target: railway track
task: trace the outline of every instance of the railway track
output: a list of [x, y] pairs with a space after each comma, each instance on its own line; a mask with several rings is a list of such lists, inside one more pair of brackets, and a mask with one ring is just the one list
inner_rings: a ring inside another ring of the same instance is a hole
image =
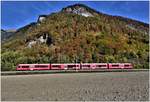
[[105, 70], [100, 69], [102, 70], [46, 70], [40, 71], [34, 70], [36, 71], [1, 71], [1, 75], [22, 75], [37, 74], [47, 74], [62, 73], [91, 73], [96, 72], [94, 73], [99, 72], [130, 72], [145, 71], [149, 71], [149, 69], [103, 69]]

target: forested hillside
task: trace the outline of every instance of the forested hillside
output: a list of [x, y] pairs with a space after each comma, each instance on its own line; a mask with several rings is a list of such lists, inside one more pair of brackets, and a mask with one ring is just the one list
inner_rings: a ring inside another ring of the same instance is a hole
[[111, 63], [112, 62], [129, 62], [133, 63], [135, 68], [148, 68], [149, 62], [149, 25], [144, 23], [126, 18], [104, 14], [96, 11], [84, 5], [77, 4], [63, 8], [61, 12], [51, 14], [38, 19], [38, 21], [22, 28], [17, 31], [11, 38], [6, 41], [2, 43], [2, 49], [1, 60], [2, 70], [15, 70], [16, 65], [20, 63], [65, 63], [86, 62], [90, 63], [107, 62]]

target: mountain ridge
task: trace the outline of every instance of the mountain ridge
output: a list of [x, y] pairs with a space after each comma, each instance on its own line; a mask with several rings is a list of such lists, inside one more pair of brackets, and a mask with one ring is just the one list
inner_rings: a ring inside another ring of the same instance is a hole
[[[73, 4], [73, 5], [70, 5], [61, 9], [61, 11], [58, 12], [64, 12], [64, 10], [71, 7], [72, 8], [76, 6], [80, 6], [89, 9], [93, 12], [97, 13], [98, 14], [106, 15], [106, 16], [112, 16], [112, 17], [115, 17], [119, 19], [121, 19], [125, 21], [127, 21], [127, 19], [134, 22], [138, 22], [138, 23], [141, 23], [143, 26], [146, 26], [149, 27], [149, 24], [145, 22], [139, 21], [139, 20], [136, 20], [132, 18], [128, 18], [123, 16], [118, 16], [118, 15], [111, 15], [106, 13], [102, 13], [102, 12], [97, 11], [98, 10], [93, 9], [83, 4], [78, 3], [78, 4]], [[39, 15], [37, 22], [32, 22], [29, 24], [19, 28], [15, 31], [18, 32], [20, 30], [25, 27], [26, 28], [26, 26], [28, 26], [37, 23], [39, 21], [40, 16], [45, 16], [46, 17], [46, 16], [50, 16], [51, 14], [53, 14], [53, 13], [46, 15], [43, 14], [43, 15]], [[5, 32], [6, 30], [4, 30]], [[3, 30], [3, 29], [0, 29]], [[54, 13], [55, 14], [55, 13]], [[8, 30], [9, 30], [9, 29]]]

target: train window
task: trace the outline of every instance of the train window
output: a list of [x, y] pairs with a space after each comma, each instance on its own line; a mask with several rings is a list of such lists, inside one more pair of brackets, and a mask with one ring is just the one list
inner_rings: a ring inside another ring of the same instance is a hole
[[35, 68], [38, 68], [39, 66], [40, 65], [35, 65]]
[[44, 68], [49, 67], [45, 65], [39, 65], [39, 67], [43, 67]]
[[98, 67], [106, 67], [106, 65], [95, 65]]
[[22, 68], [29, 68], [29, 66], [22, 66]]
[[44, 65], [35, 65], [35, 68], [39, 68], [40, 67], [45, 68], [49, 66]]
[[125, 67], [129, 67], [131, 65], [124, 65]]
[[52, 65], [52, 67], [59, 67], [60, 68], [62, 66], [58, 65]]
[[120, 65], [112, 65], [112, 67], [118, 67]]
[[90, 65], [82, 65], [82, 67], [90, 67]]
[[68, 65], [68, 68], [76, 67], [76, 65]]

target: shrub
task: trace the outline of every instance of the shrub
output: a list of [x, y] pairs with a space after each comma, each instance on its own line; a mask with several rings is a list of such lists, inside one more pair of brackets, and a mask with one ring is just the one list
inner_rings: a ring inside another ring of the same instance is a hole
[[110, 56], [106, 55], [105, 58], [105, 59], [107, 63], [111, 63], [116, 62], [115, 57], [114, 56]]
[[23, 55], [18, 52], [9, 51], [4, 53], [3, 53], [1, 57], [2, 64], [1, 68], [2, 66], [2, 71], [5, 70], [15, 70], [15, 68], [17, 64], [16, 62], [18, 58], [22, 56]]

